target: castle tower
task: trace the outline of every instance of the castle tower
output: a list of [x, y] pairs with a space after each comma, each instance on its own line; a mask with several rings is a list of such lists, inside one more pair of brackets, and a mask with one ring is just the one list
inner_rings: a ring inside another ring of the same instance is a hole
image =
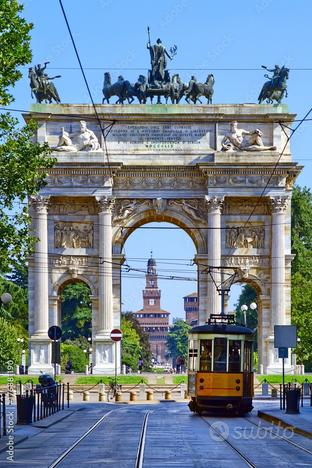
[[161, 309], [160, 301], [161, 295], [161, 291], [158, 287], [158, 277], [157, 273], [156, 262], [151, 253], [151, 256], [147, 263], [146, 281], [146, 285], [143, 291], [143, 308], [135, 313], [134, 314], [143, 330], [148, 334], [152, 354], [156, 362], [163, 363], [166, 361], [166, 345], [169, 326], [169, 317], [170, 313], [168, 311]]

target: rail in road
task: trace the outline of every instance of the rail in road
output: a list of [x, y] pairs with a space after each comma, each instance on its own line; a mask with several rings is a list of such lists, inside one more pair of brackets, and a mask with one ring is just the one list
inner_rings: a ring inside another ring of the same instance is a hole
[[[312, 440], [305, 438], [286, 429], [272, 425], [252, 414], [247, 417], [220, 417], [204, 415], [200, 416], [192, 414], [185, 405], [172, 402], [162, 404], [131, 406], [104, 404], [90, 404], [48, 429], [41, 432], [16, 446], [15, 461], [23, 466], [54, 467], [74, 467], [105, 466], [129, 468], [167, 468], [175, 466], [203, 468], [209, 466], [224, 468], [233, 466], [240, 468], [245, 466], [263, 468], [279, 466], [290, 467], [312, 466]], [[0, 453], [0, 466], [8, 466], [5, 462], [5, 453]]]

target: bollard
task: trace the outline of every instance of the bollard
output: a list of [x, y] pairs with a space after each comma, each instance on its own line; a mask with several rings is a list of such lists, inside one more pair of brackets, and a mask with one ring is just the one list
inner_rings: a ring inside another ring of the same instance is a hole
[[186, 391], [185, 389], [184, 395], [184, 399], [188, 399], [189, 398], [188, 393], [187, 389]]
[[151, 390], [147, 390], [146, 393], [146, 400], [148, 401], [152, 401], [153, 399], [153, 391]]
[[99, 392], [98, 402], [99, 400], [99, 402], [103, 402], [106, 401], [105, 398], [106, 394], [105, 396], [105, 392]]
[[115, 402], [121, 402], [122, 400], [122, 393], [120, 392], [116, 392], [115, 397]]
[[90, 395], [89, 391], [84, 391], [83, 394], [83, 401], [89, 401], [90, 399]]
[[186, 386], [186, 384], [185, 383], [181, 383], [180, 386], [180, 397], [181, 399], [185, 398]]
[[145, 398], [146, 391], [145, 390], [145, 384], [140, 384], [139, 389], [139, 398], [140, 400], [144, 400]]
[[68, 390], [68, 399], [69, 401], [73, 401], [74, 397], [74, 393], [73, 390], [69, 389], [71, 390]]
[[135, 401], [137, 400], [137, 392], [135, 391], [130, 391], [130, 401], [134, 402]]
[[166, 390], [165, 393], [165, 400], [171, 400], [172, 398], [171, 392], [170, 390]]
[[262, 396], [268, 396], [269, 394], [269, 385], [266, 380], [265, 378], [264, 381], [262, 383]]
[[271, 393], [271, 397], [273, 398], [277, 398], [277, 389], [276, 388], [272, 388]]
[[310, 386], [309, 381], [308, 383], [307, 381], [303, 383], [303, 396], [309, 396], [310, 394]]

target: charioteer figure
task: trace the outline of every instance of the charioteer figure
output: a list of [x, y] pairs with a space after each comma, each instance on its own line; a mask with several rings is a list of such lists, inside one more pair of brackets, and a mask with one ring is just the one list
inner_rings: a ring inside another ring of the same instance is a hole
[[260, 105], [265, 99], [267, 103], [272, 103], [275, 101], [279, 104], [282, 100], [285, 95], [287, 98], [287, 82], [289, 75], [289, 69], [284, 66], [275, 65], [274, 69], [270, 69], [266, 66], [262, 65], [262, 69], [263, 68], [274, 75], [270, 76], [267, 73], [263, 76], [269, 80], [263, 86], [258, 99]]
[[45, 101], [46, 102], [52, 103], [53, 99], [57, 103], [61, 103], [60, 98], [56, 88], [52, 80], [62, 77], [58, 75], [51, 77], [45, 72], [48, 63], [50, 62], [45, 62], [43, 65], [39, 64], [29, 68], [29, 72], [28, 76], [30, 80], [31, 94], [32, 97], [35, 96], [38, 103]]

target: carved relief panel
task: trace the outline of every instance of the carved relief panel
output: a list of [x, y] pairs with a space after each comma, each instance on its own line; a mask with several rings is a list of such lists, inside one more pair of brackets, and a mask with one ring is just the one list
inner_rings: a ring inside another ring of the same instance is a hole
[[252, 225], [250, 226], [236, 226], [226, 227], [226, 234], [225, 243], [226, 247], [231, 248], [241, 248], [248, 249], [252, 248], [257, 249], [263, 249], [265, 246], [265, 230], [264, 225]]
[[54, 244], [55, 248], [92, 248], [94, 243], [93, 239], [94, 235], [93, 230], [93, 223], [89, 222], [56, 222], [54, 225]]

